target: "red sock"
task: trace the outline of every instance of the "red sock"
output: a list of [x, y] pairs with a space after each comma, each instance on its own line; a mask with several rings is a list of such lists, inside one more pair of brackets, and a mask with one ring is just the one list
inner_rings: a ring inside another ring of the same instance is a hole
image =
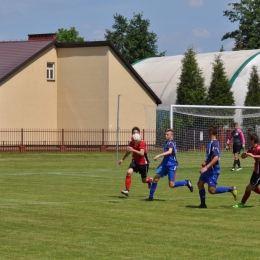
[[126, 190], [128, 190], [129, 192], [130, 188], [132, 179], [131, 176], [126, 176], [125, 183]]
[[241, 201], [241, 202], [245, 204], [247, 200], [250, 196], [251, 195], [251, 191], [245, 191], [244, 195]]
[[152, 179], [151, 178], [147, 178], [146, 181], [147, 183], [151, 183], [152, 181]]
[[259, 187], [255, 187], [254, 192], [258, 194], [260, 194], [260, 188]]

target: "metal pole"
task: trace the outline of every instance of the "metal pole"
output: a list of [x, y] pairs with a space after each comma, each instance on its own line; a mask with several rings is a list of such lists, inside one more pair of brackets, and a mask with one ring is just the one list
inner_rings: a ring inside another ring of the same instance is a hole
[[120, 112], [120, 96], [122, 95], [118, 95], [118, 99], [117, 114], [117, 128], [116, 132], [117, 130], [116, 137], [116, 169], [118, 169], [118, 145], [119, 139], [118, 141], [119, 137], [119, 128]]

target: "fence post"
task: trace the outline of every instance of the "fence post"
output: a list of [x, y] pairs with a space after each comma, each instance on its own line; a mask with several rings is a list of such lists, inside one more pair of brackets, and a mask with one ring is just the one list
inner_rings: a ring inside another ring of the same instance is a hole
[[106, 146], [104, 144], [104, 129], [102, 129], [102, 144], [100, 148], [101, 153], [102, 152], [106, 152]]
[[60, 149], [61, 152], [65, 152], [66, 150], [66, 146], [64, 144], [64, 129], [62, 129], [62, 139], [61, 137], [62, 141]]
[[26, 148], [25, 147], [23, 144], [23, 128], [21, 128], [21, 144], [19, 148], [19, 151], [22, 152], [26, 152]]

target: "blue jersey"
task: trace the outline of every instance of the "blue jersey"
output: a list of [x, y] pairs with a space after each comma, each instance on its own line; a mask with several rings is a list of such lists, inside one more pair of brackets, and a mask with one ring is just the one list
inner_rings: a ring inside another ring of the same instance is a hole
[[209, 170], [213, 171], [218, 174], [220, 173], [220, 146], [218, 140], [211, 140], [208, 144], [206, 154], [206, 164], [208, 164], [212, 161], [213, 157], [218, 156], [218, 161], [212, 167], [207, 170]]
[[173, 139], [168, 141], [167, 140], [164, 146], [164, 152], [167, 152], [171, 147], [172, 149], [172, 153], [168, 155], [165, 155], [163, 159], [161, 164], [159, 165], [166, 166], [178, 166], [178, 163], [176, 157], [177, 150], [176, 148], [176, 144]]

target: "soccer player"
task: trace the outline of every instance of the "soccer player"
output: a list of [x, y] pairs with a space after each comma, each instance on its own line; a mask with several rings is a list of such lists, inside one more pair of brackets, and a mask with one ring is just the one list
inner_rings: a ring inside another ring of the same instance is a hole
[[166, 141], [164, 147], [164, 152], [155, 156], [154, 158], [155, 162], [159, 157], [164, 157], [162, 161], [158, 167], [156, 174], [153, 179], [152, 185], [150, 189], [150, 193], [148, 198], [147, 200], [152, 202], [154, 193], [157, 187], [157, 184], [160, 178], [162, 177], [162, 178], [168, 175], [168, 179], [169, 187], [172, 188], [176, 188], [182, 186], [186, 186], [190, 189], [191, 193], [193, 190], [193, 186], [191, 181], [189, 180], [175, 181], [176, 173], [178, 165], [178, 163], [176, 157], [177, 152], [176, 145], [175, 141], [173, 140], [174, 134], [172, 129], [167, 129], [165, 132], [165, 137]]
[[260, 183], [260, 164], [259, 166], [260, 160], [260, 146], [258, 143], [259, 139], [257, 134], [254, 132], [249, 132], [248, 135], [248, 143], [250, 147], [247, 151], [248, 152], [244, 152], [241, 154], [241, 158], [244, 159], [248, 157], [252, 157], [255, 161], [254, 164], [254, 168], [250, 181], [245, 190], [245, 192], [241, 202], [236, 205], [232, 206], [235, 208], [243, 208], [246, 202], [250, 196], [251, 195], [251, 191], [253, 191], [258, 194], [260, 194], [260, 189], [258, 186]]
[[216, 137], [217, 135], [217, 126], [209, 126], [208, 131], [208, 135], [210, 140], [207, 146], [206, 155], [206, 160], [202, 164], [200, 171], [200, 177], [198, 183], [199, 194], [201, 203], [198, 208], [207, 208], [206, 203], [206, 194], [204, 186], [206, 182], [208, 185], [208, 192], [211, 194], [217, 194], [222, 193], [231, 192], [235, 200], [237, 199], [237, 190], [235, 186], [229, 187], [220, 187], [216, 188], [218, 181], [218, 177], [220, 173], [220, 163], [219, 165], [220, 157], [220, 146], [218, 141]]
[[244, 135], [241, 129], [239, 129], [239, 126], [237, 122], [234, 122], [234, 130], [230, 132], [229, 136], [227, 140], [226, 149], [229, 149], [229, 144], [232, 138], [233, 138], [233, 148], [234, 160], [233, 165], [231, 169], [231, 171], [234, 171], [237, 164], [238, 166], [238, 167], [237, 171], [242, 170], [242, 168], [240, 164], [239, 156], [241, 149], [245, 149], [245, 140]]
[[[126, 174], [125, 183], [125, 189], [120, 192], [126, 196], [130, 195], [129, 194], [133, 172], [137, 172], [141, 175], [141, 179], [143, 183], [147, 183], [148, 184], [148, 188], [150, 188], [152, 182], [152, 178], [147, 177], [147, 175], [149, 167], [149, 162], [147, 154], [146, 145], [145, 141], [140, 138], [140, 142], [135, 142], [132, 137], [132, 139], [123, 158], [119, 161], [119, 165], [121, 164], [130, 153], [132, 153], [132, 161], [130, 164]], [[132, 131], [132, 135], [138, 134], [140, 137], [140, 129], [137, 127], [133, 127]]]

